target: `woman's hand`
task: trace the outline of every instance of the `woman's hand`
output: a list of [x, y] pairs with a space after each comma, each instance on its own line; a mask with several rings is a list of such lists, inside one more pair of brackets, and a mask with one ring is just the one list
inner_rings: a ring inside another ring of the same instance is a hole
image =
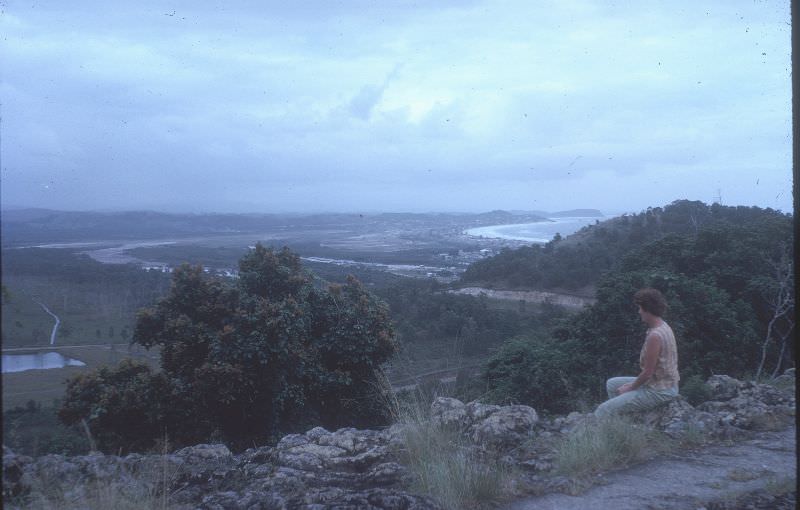
[[619, 387], [617, 391], [619, 395], [621, 395], [627, 392], [632, 391], [633, 391], [633, 383], [626, 383]]

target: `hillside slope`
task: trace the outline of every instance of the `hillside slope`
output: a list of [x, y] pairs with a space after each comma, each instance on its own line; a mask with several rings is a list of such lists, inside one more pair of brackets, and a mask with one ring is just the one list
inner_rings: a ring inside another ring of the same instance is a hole
[[587, 226], [566, 238], [554, 240], [544, 245], [531, 245], [512, 250], [504, 250], [499, 254], [472, 264], [461, 277], [461, 284], [476, 284], [506, 289], [575, 290], [594, 285], [604, 272], [618, 268], [627, 253], [671, 234], [682, 236], [695, 236], [702, 231], [722, 225], [751, 226], [756, 229], [765, 223], [780, 221], [791, 225], [791, 216], [773, 210], [755, 207], [708, 205], [698, 201], [679, 200], [664, 207], [649, 208], [640, 214], [625, 215]]

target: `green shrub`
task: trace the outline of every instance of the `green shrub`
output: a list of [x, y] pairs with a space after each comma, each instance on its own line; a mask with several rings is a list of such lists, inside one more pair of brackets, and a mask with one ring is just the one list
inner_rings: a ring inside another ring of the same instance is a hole
[[684, 380], [680, 388], [680, 394], [684, 396], [691, 405], [696, 406], [709, 400], [712, 394], [711, 389], [704, 381], [702, 377], [698, 375], [691, 375]]
[[576, 385], [577, 379], [575, 375], [580, 364], [580, 354], [572, 343], [552, 341], [534, 337], [519, 337], [506, 342], [487, 364], [484, 373], [489, 392], [488, 397], [491, 401], [501, 403], [517, 403], [530, 405], [538, 410], [543, 410], [555, 413], [564, 413], [574, 410], [574, 405], [581, 393]]

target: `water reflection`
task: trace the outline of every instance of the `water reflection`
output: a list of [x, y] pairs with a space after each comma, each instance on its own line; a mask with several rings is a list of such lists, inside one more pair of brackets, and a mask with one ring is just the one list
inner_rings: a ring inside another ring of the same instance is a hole
[[85, 366], [85, 362], [64, 356], [56, 352], [45, 352], [47, 353], [25, 354], [2, 354], [2, 373], [9, 373], [35, 369], [43, 369], [62, 368], [68, 366]]

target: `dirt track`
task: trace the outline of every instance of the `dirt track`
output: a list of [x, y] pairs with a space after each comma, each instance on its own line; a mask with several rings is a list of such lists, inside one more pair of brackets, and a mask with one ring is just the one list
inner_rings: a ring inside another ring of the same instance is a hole
[[529, 291], [497, 290], [478, 287], [468, 287], [457, 289], [449, 292], [457, 294], [477, 296], [483, 294], [490, 298], [495, 299], [519, 301], [523, 301], [540, 304], [547, 302], [557, 305], [572, 308], [583, 308], [584, 306], [593, 304], [596, 300], [592, 298], [574, 295], [542, 291]]

